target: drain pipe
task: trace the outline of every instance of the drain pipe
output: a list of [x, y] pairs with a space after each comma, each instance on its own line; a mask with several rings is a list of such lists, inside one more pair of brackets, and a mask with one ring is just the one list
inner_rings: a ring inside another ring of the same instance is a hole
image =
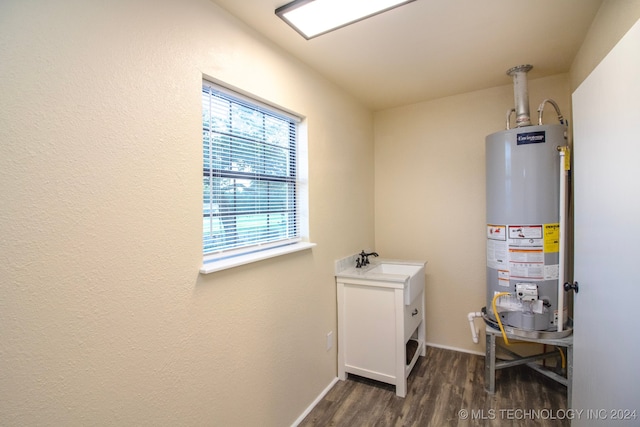
[[480, 312], [470, 312], [467, 317], [469, 322], [473, 341], [477, 345], [479, 341], [478, 335], [479, 331], [476, 327], [475, 329], [474, 319], [478, 317], [482, 317], [482, 313]]

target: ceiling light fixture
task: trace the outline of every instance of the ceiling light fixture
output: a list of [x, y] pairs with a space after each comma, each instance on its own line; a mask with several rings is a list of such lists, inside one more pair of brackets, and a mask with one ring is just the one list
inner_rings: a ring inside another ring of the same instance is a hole
[[276, 14], [307, 40], [345, 26], [416, 0], [295, 0], [276, 9]]

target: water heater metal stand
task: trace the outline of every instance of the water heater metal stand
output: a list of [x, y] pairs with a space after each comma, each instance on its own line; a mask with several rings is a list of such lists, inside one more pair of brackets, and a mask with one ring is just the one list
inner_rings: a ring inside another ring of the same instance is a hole
[[[556, 351], [546, 352], [536, 355], [523, 357], [501, 345], [496, 343], [496, 337], [502, 337], [502, 332], [487, 325], [485, 331], [486, 339], [485, 376], [485, 388], [490, 393], [495, 393], [495, 370], [502, 369], [514, 366], [525, 365], [567, 387], [567, 407], [571, 409], [572, 391], [573, 359], [573, 335], [562, 338], [525, 338], [507, 333], [508, 339], [523, 341], [562, 347], [566, 348], [566, 368], [567, 376], [566, 378], [536, 363], [536, 361], [556, 356], [558, 354]], [[506, 360], [498, 359], [496, 355], [496, 351], [498, 347], [501, 352], [508, 354], [512, 359]]]

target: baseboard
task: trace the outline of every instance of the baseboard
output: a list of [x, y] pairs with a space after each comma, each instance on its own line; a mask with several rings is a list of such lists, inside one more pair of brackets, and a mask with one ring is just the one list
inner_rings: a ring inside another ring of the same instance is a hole
[[428, 346], [449, 350], [477, 355], [481, 356], [485, 356], [485, 352], [477, 351], [471, 351], [467, 349], [460, 348], [449, 346], [439, 344], [435, 343], [427, 342], [426, 345]]
[[309, 406], [294, 422], [291, 427], [297, 427], [304, 419], [313, 409], [323, 398], [332, 388], [339, 380], [336, 376], [330, 383], [316, 398]]

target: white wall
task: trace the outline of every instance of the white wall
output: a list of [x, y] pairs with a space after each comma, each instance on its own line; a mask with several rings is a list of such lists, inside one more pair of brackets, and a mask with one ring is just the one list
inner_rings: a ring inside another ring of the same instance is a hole
[[[505, 113], [514, 106], [513, 85], [505, 73], [505, 85], [498, 87], [377, 112], [375, 116], [375, 210], [376, 250], [385, 257], [427, 259], [426, 293], [427, 341], [433, 345], [473, 352], [484, 352], [483, 344], [473, 344], [466, 315], [485, 306], [486, 273], [485, 164], [485, 136], [505, 128]], [[570, 117], [568, 74], [529, 80], [529, 97], [532, 116], [537, 121], [537, 107], [544, 98], [554, 99], [566, 117]], [[556, 123], [556, 117], [550, 106], [544, 117], [546, 123]], [[477, 321], [478, 328], [482, 328], [481, 321]], [[500, 74], [507, 70], [495, 70]]]
[[[336, 331], [334, 260], [373, 244], [373, 115], [341, 91], [206, 0], [173, 1], [165, 0], [90, 2], [77, 0], [28, 2], [7, 0], [0, 3], [0, 222], [0, 417], [3, 425], [290, 425], [336, 375], [336, 347], [326, 352], [326, 332]], [[309, 136], [310, 235], [318, 245], [312, 250], [204, 276], [198, 274], [201, 261], [201, 80], [205, 74], [306, 116]]]

